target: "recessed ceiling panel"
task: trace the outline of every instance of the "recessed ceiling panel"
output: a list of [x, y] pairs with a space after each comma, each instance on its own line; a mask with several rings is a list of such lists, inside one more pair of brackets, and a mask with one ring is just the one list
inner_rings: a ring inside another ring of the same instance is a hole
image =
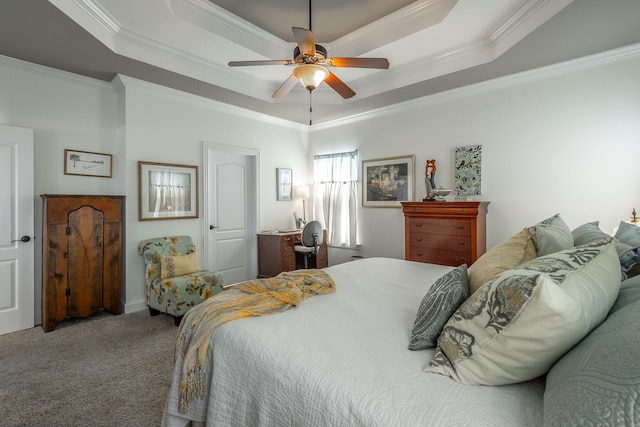
[[[312, 3], [312, 29], [318, 42], [323, 43], [331, 42], [404, 7], [416, 1], [414, 0], [358, 0], [354, 1], [336, 0], [317, 0]], [[226, 0], [209, 0], [213, 3], [225, 9], [231, 13], [284, 40], [290, 42], [295, 41], [291, 32], [291, 27], [296, 26], [304, 28], [309, 28], [309, 2], [304, 0], [248, 1]]]

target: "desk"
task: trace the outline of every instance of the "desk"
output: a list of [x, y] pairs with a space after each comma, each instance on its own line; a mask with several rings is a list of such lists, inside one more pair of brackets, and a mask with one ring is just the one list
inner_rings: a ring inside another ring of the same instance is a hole
[[[301, 231], [293, 231], [289, 232], [280, 232], [258, 233], [258, 277], [261, 278], [275, 276], [284, 271], [290, 271], [303, 268], [304, 264], [303, 254], [296, 254], [294, 247], [297, 244], [301, 244]], [[323, 232], [323, 243], [319, 246], [319, 250], [314, 262], [313, 257], [310, 261], [310, 268], [323, 268], [328, 266], [328, 259], [326, 241], [326, 229]]]

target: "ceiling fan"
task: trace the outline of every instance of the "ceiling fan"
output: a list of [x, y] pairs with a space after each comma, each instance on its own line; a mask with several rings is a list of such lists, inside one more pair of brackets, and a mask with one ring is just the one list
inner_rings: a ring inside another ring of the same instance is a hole
[[293, 34], [298, 46], [294, 50], [293, 59], [287, 60], [232, 61], [227, 64], [232, 67], [241, 66], [276, 65], [295, 65], [291, 75], [276, 91], [271, 97], [280, 98], [285, 96], [295, 85], [299, 80], [305, 88], [311, 92], [323, 81], [345, 99], [352, 98], [356, 94], [350, 87], [325, 67], [339, 67], [389, 69], [389, 61], [385, 58], [359, 58], [351, 57], [331, 58], [327, 57], [327, 50], [322, 46], [315, 43], [314, 35], [311, 29], [311, 0], [309, 0], [309, 29], [298, 27], [292, 27]]

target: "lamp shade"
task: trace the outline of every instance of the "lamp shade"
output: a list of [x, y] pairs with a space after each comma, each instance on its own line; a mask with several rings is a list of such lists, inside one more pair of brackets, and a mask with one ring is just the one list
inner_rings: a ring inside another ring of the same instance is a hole
[[310, 196], [310, 190], [308, 185], [302, 185], [304, 186], [300, 186], [296, 187], [296, 197], [302, 199], [308, 199]]
[[324, 67], [318, 65], [312, 64], [307, 64], [303, 65], [299, 65], [291, 72], [301, 83], [307, 90], [312, 91], [317, 88], [318, 85], [328, 77], [329, 73]]

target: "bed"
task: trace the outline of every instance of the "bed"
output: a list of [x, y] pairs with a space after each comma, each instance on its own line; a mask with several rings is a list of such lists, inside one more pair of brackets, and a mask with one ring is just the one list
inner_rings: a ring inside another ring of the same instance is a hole
[[[522, 231], [486, 253], [471, 266], [450, 267], [386, 258], [368, 258], [324, 268], [335, 283], [335, 291], [305, 299], [300, 305], [277, 314], [236, 320], [220, 325], [206, 338], [206, 381], [201, 398], [192, 400], [188, 410], [179, 410], [182, 363], [177, 360], [162, 422], [164, 426], [481, 426], [640, 425], [640, 336], [636, 330], [640, 319], [640, 275], [629, 274], [638, 266], [640, 227], [623, 227], [628, 236], [609, 236], [599, 230], [595, 221], [571, 231], [558, 214]], [[438, 337], [436, 347], [409, 351], [420, 315], [431, 292], [460, 270], [468, 280], [469, 298], [457, 304]], [[495, 303], [506, 296], [521, 304], [516, 310], [499, 309], [499, 322], [468, 314], [481, 300]], [[446, 341], [468, 331], [480, 349]], [[485, 337], [468, 326], [478, 321], [493, 334]], [[440, 363], [442, 353], [450, 360], [448, 365]], [[205, 303], [186, 314], [185, 321]]]
[[210, 391], [202, 402], [195, 402], [189, 415], [178, 412], [178, 386], [182, 370], [176, 368], [165, 412], [164, 426], [187, 426], [189, 420], [213, 426], [284, 426], [399, 426], [426, 425], [491, 426], [528, 426], [541, 424], [543, 379], [501, 387], [465, 386], [441, 375], [422, 373], [421, 369], [433, 354], [433, 350], [409, 351], [407, 347], [418, 304], [431, 284], [452, 268], [395, 259], [369, 258], [325, 268], [335, 280], [336, 292], [307, 299], [298, 307], [276, 315], [238, 320], [220, 326], [211, 337], [211, 354], [213, 378]]

